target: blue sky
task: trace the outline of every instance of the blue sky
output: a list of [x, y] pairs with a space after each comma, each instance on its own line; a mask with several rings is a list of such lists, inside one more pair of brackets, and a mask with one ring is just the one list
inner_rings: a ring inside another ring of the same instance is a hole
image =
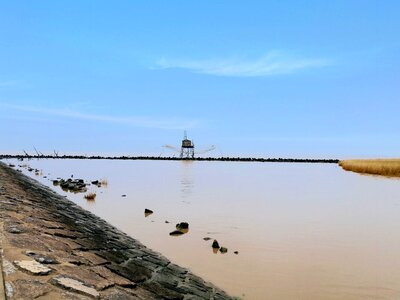
[[77, 1], [0, 1], [0, 152], [20, 153], [23, 149], [33, 153], [33, 146], [46, 153], [55, 149], [63, 153], [156, 154], [173, 154], [162, 148], [164, 144], [178, 145], [185, 128], [201, 150], [212, 144], [218, 145], [214, 155], [281, 157], [376, 157], [400, 156], [400, 23], [400, 3], [396, 1]]

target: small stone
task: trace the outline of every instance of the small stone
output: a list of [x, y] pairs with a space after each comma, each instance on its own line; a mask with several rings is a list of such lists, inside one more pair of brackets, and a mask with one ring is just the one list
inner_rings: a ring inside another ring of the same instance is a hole
[[189, 224], [186, 222], [183, 222], [176, 224], [176, 229], [180, 230], [184, 230], [189, 229]]
[[169, 221], [165, 221], [166, 224], [171, 223]]
[[151, 214], [154, 212], [151, 210], [146, 208], [144, 212], [146, 213], [144, 214]]
[[23, 230], [17, 227], [13, 226], [11, 227], [10, 227], [6, 230], [10, 233], [17, 234], [23, 233]]
[[209, 237], [204, 237], [203, 239], [204, 241], [208, 241], [212, 239]]
[[7, 282], [5, 282], [6, 296], [9, 298], [13, 297], [14, 291], [13, 287], [10, 282], [5, 281]]
[[144, 212], [145, 216], [146, 217], [147, 217], [152, 214], [153, 214], [153, 211], [149, 209], [146, 208]]
[[126, 197], [126, 195], [124, 194], [122, 195], [120, 196], [122, 197]]
[[53, 270], [36, 261], [32, 260], [24, 260], [22, 261], [14, 261], [14, 264], [21, 269], [35, 275], [46, 275], [48, 274]]
[[228, 249], [224, 247], [222, 247], [219, 249], [221, 253], [227, 253], [228, 251]]
[[85, 285], [80, 281], [68, 277], [62, 276], [57, 276], [52, 279], [52, 283], [60, 287], [70, 290], [97, 298], [101, 295], [93, 288]]
[[3, 265], [3, 271], [5, 275], [9, 275], [15, 272], [16, 270], [12, 263], [9, 261], [3, 258], [3, 263], [2, 261]]
[[220, 248], [219, 244], [217, 240], [214, 240], [212, 246], [212, 248], [217, 249], [219, 249]]
[[234, 255], [235, 253], [236, 255], [240, 253], [238, 251], [234, 251]]
[[33, 258], [38, 262], [44, 264], [59, 264], [59, 262], [55, 259], [51, 257], [35, 253], [36, 252], [30, 251], [29, 250], [25, 252], [25, 254]]
[[170, 236], [179, 236], [185, 234], [183, 232], [179, 230], [175, 230], [175, 231], [169, 233]]

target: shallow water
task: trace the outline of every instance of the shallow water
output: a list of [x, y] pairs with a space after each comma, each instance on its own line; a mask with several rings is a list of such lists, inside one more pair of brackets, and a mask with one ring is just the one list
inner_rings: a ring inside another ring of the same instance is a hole
[[[344, 171], [334, 164], [246, 163], [223, 162], [134, 161], [42, 160], [30, 160], [28, 165], [42, 170], [42, 176], [22, 170], [86, 209], [91, 211], [178, 264], [189, 268], [195, 273], [216, 284], [231, 294], [246, 299], [392, 299], [400, 297], [400, 180], [360, 175]], [[107, 179], [108, 187], [88, 187], [98, 194], [94, 202], [86, 201], [81, 194], [71, 194], [53, 186], [50, 180], [58, 177], [67, 178], [72, 175], [86, 180]], [[189, 233], [175, 238], [168, 233], [175, 229], [175, 224], [186, 220], [190, 224]], [[217, 239], [220, 245], [228, 248], [228, 254], [214, 254], [211, 247], [212, 240], [204, 242], [203, 237], [211, 237]], [[144, 216], [144, 208], [152, 209], [155, 214]]]

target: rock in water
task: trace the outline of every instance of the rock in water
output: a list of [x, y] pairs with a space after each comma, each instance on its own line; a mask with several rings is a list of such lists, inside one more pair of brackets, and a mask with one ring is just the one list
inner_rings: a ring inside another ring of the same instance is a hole
[[183, 222], [176, 224], [176, 229], [179, 230], [185, 230], [189, 229], [189, 224], [186, 222]]
[[217, 240], [214, 240], [212, 246], [212, 248], [217, 249], [219, 249], [220, 248], [219, 244]]
[[183, 232], [179, 230], [176, 230], [168, 234], [171, 236], [179, 236], [185, 234]]
[[146, 213], [144, 214], [151, 214], [154, 212], [151, 210], [146, 208], [144, 212]]
[[236, 255], [240, 253], [238, 251], [234, 251], [234, 255], [235, 253]]
[[221, 253], [227, 253], [228, 251], [228, 249], [224, 247], [222, 247], [219, 249]]

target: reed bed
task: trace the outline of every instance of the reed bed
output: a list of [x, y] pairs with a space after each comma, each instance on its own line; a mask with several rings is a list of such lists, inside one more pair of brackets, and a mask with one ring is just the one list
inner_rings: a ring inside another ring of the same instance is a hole
[[96, 193], [89, 193], [85, 195], [84, 196], [85, 199], [90, 201], [94, 201], [96, 197]]
[[369, 174], [385, 176], [390, 177], [400, 177], [400, 159], [369, 159], [365, 160], [344, 160], [339, 162], [339, 164], [344, 170], [351, 171], [363, 174]]

